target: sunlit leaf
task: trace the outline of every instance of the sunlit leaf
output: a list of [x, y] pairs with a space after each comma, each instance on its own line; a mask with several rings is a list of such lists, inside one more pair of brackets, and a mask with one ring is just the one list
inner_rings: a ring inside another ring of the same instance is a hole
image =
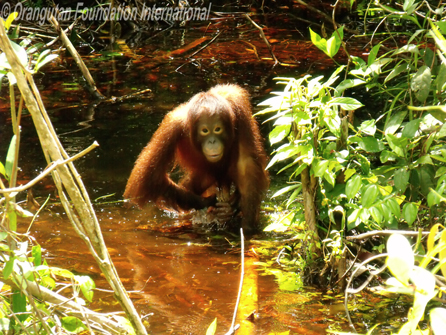
[[375, 45], [370, 52], [367, 60], [368, 66], [371, 66], [375, 60], [378, 54], [381, 45], [380, 43], [376, 45]]
[[379, 193], [378, 187], [374, 184], [370, 184], [366, 189], [362, 197], [362, 205], [367, 208], [370, 208], [374, 203]]
[[74, 277], [75, 281], [79, 284], [82, 292], [84, 296], [87, 300], [91, 302], [92, 301], [95, 287], [95, 284], [93, 280], [88, 276], [81, 276], [75, 275]]
[[379, 206], [374, 206], [369, 209], [369, 211], [370, 213], [375, 222], [380, 225], [382, 223], [383, 219], [383, 215]]
[[401, 111], [397, 113], [396, 113], [392, 116], [390, 120], [386, 125], [385, 130], [384, 130], [386, 135], [389, 134], [394, 134], [398, 129], [401, 125], [405, 118], [407, 114], [407, 111]]
[[15, 261], [15, 257], [11, 257], [6, 263], [3, 269], [3, 277], [6, 281], [8, 279], [11, 274], [13, 270]]
[[426, 100], [429, 94], [431, 84], [432, 80], [431, 71], [428, 66], [422, 66], [413, 77], [411, 81], [411, 89], [415, 92], [415, 96], [419, 102], [423, 102]]
[[370, 172], [370, 163], [368, 159], [364, 156], [360, 154], [356, 154], [356, 157], [360, 165], [362, 173], [364, 176], [368, 176]]
[[358, 127], [358, 131], [366, 134], [372, 136], [374, 136], [376, 131], [376, 121], [373, 119], [369, 120], [367, 120], [362, 122], [360, 126]]
[[359, 79], [346, 79], [342, 81], [335, 89], [336, 90], [335, 97], [340, 97], [345, 90], [349, 88], [355, 87], [367, 83], [363, 80]]
[[15, 315], [21, 322], [23, 322], [31, 315], [25, 312], [27, 312], [26, 305], [26, 296], [19, 291], [21, 290], [15, 290], [12, 295], [12, 308]]
[[392, 134], [386, 134], [385, 136], [388, 143], [393, 152], [399, 156], [400, 157], [405, 157], [405, 152], [407, 144], [407, 138], [402, 138], [404, 137], [399, 138], [396, 136]]
[[[15, 52], [21, 64], [25, 67], [27, 66], [28, 62], [28, 56], [26, 51], [23, 47], [12, 41], [10, 41], [11, 45]], [[7, 69], [11, 69], [11, 67], [8, 61], [7, 62], [6, 54], [1, 52], [0, 57], [0, 66]]]
[[56, 287], [56, 283], [54, 279], [48, 276], [42, 277], [39, 284], [47, 288], [52, 290]]
[[418, 327], [418, 323], [420, 322], [424, 315], [426, 306], [429, 301], [434, 297], [436, 293], [435, 286], [435, 279], [433, 275], [428, 271], [422, 268], [415, 266], [410, 277], [410, 278], [416, 288], [414, 295], [414, 300], [413, 307], [408, 315], [408, 321], [401, 328], [399, 334], [417, 334], [416, 329]]
[[289, 134], [291, 125], [290, 127], [289, 123], [288, 125], [285, 125], [277, 126], [270, 132], [269, 137], [270, 141], [272, 145], [277, 143], [281, 141]]
[[326, 172], [329, 162], [328, 160], [319, 160], [321, 161], [317, 161], [317, 163], [312, 166], [312, 170], [314, 174], [315, 177], [322, 177]]
[[15, 158], [16, 144], [16, 135], [13, 135], [8, 150], [5, 167], [6, 178], [9, 180], [12, 174], [12, 171]]
[[41, 265], [41, 247], [40, 245], [36, 245], [32, 247], [32, 252], [33, 262], [35, 266], [37, 266]]
[[68, 317], [62, 317], [61, 320], [62, 327], [69, 332], [77, 334], [87, 329], [87, 327], [83, 324], [81, 320], [75, 317], [71, 316], [66, 316]]
[[3, 331], [5, 334], [8, 330], [9, 332], [10, 326], [10, 319], [6, 318], [0, 318], [0, 331]]
[[328, 105], [338, 105], [344, 109], [347, 110], [355, 110], [365, 105], [362, 104], [362, 103], [357, 100], [353, 98], [345, 97], [339, 97], [331, 100]]
[[412, 139], [415, 135], [419, 128], [419, 126], [422, 120], [420, 119], [416, 119], [407, 123], [404, 127], [402, 134], [404, 137]]
[[6, 20], [4, 24], [6, 30], [8, 30], [10, 27], [12, 23], [17, 17], [19, 13], [18, 12], [14, 12], [10, 14]]
[[41, 60], [37, 62], [37, 63], [34, 70], [35, 71], [37, 72], [41, 67], [55, 59], [59, 57], [57, 54], [50, 54]]
[[0, 162], [0, 174], [4, 176], [6, 175], [6, 173], [4, 165]]
[[441, 248], [439, 254], [441, 262], [442, 261], [440, 265], [441, 272], [442, 272], [444, 278], [446, 275], [446, 264], [444, 261], [446, 258], [446, 230], [443, 230], [443, 231], [440, 238], [440, 243], [445, 247]]
[[217, 327], [217, 318], [215, 318], [208, 328], [206, 332], [206, 335], [214, 335], [216, 331]]
[[431, 325], [434, 335], [444, 335], [444, 331], [446, 330], [446, 309], [444, 308], [436, 307], [438, 308], [434, 308], [430, 311], [430, 315]]
[[362, 184], [362, 180], [360, 175], [356, 174], [347, 181], [345, 190], [346, 194], [348, 200], [350, 200], [354, 197], [355, 197], [359, 190]]
[[407, 15], [411, 15], [417, 6], [419, 4], [415, 4], [415, 0], [405, 0], [403, 6], [403, 10], [406, 11]]
[[[436, 235], [439, 229], [442, 225], [440, 224], [436, 224], [434, 225], [433, 225], [428, 236], [427, 246], [428, 252], [431, 252], [434, 248]], [[432, 255], [432, 257], [435, 257], [435, 255]]]
[[15, 232], [16, 230], [17, 232], [17, 215], [15, 209], [14, 210], [13, 206], [9, 206], [7, 214], [8, 215], [9, 225], [9, 229]]
[[302, 188], [302, 185], [300, 184], [297, 184], [293, 185], [287, 186], [281, 189], [272, 195], [272, 198], [274, 198], [288, 192], [293, 190], [297, 188]]
[[385, 163], [389, 161], [397, 161], [395, 160], [399, 157], [395, 153], [387, 150], [383, 150], [380, 155], [380, 159], [381, 163]]
[[389, 269], [394, 276], [396, 278], [405, 285], [407, 285], [414, 265], [414, 254], [412, 250], [411, 246], [408, 240], [403, 236], [399, 234], [394, 234], [389, 237], [387, 244], [387, 248], [388, 256], [386, 262]]

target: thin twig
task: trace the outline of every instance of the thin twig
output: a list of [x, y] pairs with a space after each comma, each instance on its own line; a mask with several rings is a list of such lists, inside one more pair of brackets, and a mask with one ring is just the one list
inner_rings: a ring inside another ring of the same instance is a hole
[[273, 58], [275, 62], [274, 66], [281, 63], [276, 57], [269, 42], [266, 37], [263, 31], [263, 28], [261, 27], [252, 20], [248, 14], [243, 15], [259, 30], [261, 36], [268, 48], [270, 52], [270, 53]]
[[66, 164], [79, 158], [83, 156], [95, 148], [99, 146], [99, 145], [96, 141], [87, 148], [81, 152], [65, 160], [61, 160], [53, 161], [48, 168], [44, 170], [41, 174], [26, 184], [18, 187], [10, 188], [0, 189], [0, 193], [6, 193], [21, 192], [31, 187], [41, 180], [59, 166]]
[[103, 99], [104, 97], [97, 87], [88, 69], [82, 59], [61, 27], [59, 23], [53, 15], [50, 16], [50, 21], [53, 25], [60, 37], [63, 43], [74, 59], [76, 63], [81, 71], [87, 83], [87, 87], [90, 93], [99, 99]]
[[386, 265], [385, 265], [376, 271], [373, 271], [373, 272], [368, 278], [365, 282], [365, 286], [364, 284], [359, 287], [360, 288], [350, 290], [349, 287], [350, 286], [353, 279], [355, 278], [356, 272], [368, 263], [378, 258], [385, 257], [387, 256], [387, 253], [383, 254], [382, 254], [374, 256], [368, 259], [359, 265], [355, 270], [350, 277], [345, 291], [344, 306], [347, 317], [349, 322], [349, 326], [356, 332], [356, 330], [352, 322], [348, 309], [348, 294], [350, 293], [354, 294], [360, 292], [371, 280], [374, 276], [382, 272], [386, 267]]
[[187, 57], [190, 58], [191, 58], [206, 48], [215, 41], [218, 37], [223, 31], [221, 31], [216, 35], [206, 44], [189, 56]]

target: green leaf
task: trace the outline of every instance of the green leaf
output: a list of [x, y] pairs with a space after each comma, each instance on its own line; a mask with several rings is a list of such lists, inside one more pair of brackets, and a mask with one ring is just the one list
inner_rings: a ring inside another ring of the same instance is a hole
[[400, 206], [398, 202], [395, 198], [391, 198], [387, 200], [386, 206], [387, 204], [390, 208], [394, 216], [398, 219], [399, 219], [401, 215], [401, 211]]
[[375, 207], [371, 207], [369, 210], [370, 213], [375, 222], [380, 225], [382, 223], [383, 219], [383, 215], [381, 212], [381, 208], [377, 207], [379, 206], [374, 206]]
[[411, 246], [408, 240], [403, 236], [399, 234], [394, 234], [389, 237], [387, 244], [387, 248], [388, 256], [386, 262], [388, 267], [391, 272], [402, 284], [407, 285], [414, 265], [414, 254], [412, 250]]
[[326, 39], [323, 38], [322, 39], [320, 35], [315, 32], [310, 28], [309, 27], [310, 33], [310, 35], [312, 43], [318, 48], [325, 53], [328, 54], [327, 47], [327, 43]]
[[6, 176], [6, 173], [4, 165], [0, 162], [0, 174], [4, 176]]
[[376, 131], [376, 121], [373, 119], [369, 120], [367, 120], [361, 123], [361, 124], [358, 128], [358, 132], [362, 132], [370, 136], [374, 136]]
[[343, 80], [335, 89], [336, 91], [335, 93], [335, 97], [340, 97], [345, 90], [349, 88], [355, 87], [367, 83], [363, 80], [359, 79], [345, 79], [347, 80]]
[[345, 190], [346, 194], [348, 200], [350, 200], [357, 195], [362, 184], [362, 180], [360, 175], [356, 174], [347, 181]]
[[392, 221], [392, 212], [390, 208], [386, 203], [382, 203], [381, 206], [381, 213], [383, 214], [384, 218], [384, 220], [388, 223]]
[[375, 45], [370, 52], [368, 58], [368, 66], [371, 66], [375, 60], [378, 54], [381, 45], [380, 43], [376, 45]]
[[404, 168], [400, 168], [395, 171], [394, 178], [394, 184], [396, 188], [400, 193], [404, 193], [407, 187], [410, 175], [410, 172], [408, 171]]
[[411, 15], [416, 8], [417, 6], [418, 5], [413, 3], [415, 3], [415, 0], [405, 0], [403, 6], [403, 10], [408, 14], [406, 15]]
[[13, 270], [15, 261], [15, 257], [11, 257], [6, 263], [3, 270], [3, 277], [6, 281], [8, 279], [11, 274]]
[[22, 322], [23, 322], [28, 318], [29, 314], [25, 313], [27, 312], [26, 307], [26, 296], [19, 291], [21, 290], [16, 290], [13, 292], [12, 299], [12, 308], [14, 313], [18, 319]]
[[399, 74], [408, 69], [408, 67], [407, 63], [403, 61], [403, 62], [396, 66], [389, 74], [385, 79], [384, 82], [385, 83], [398, 76]]
[[42, 257], [41, 252], [41, 247], [40, 245], [36, 245], [32, 247], [32, 256], [34, 260], [33, 262], [35, 266], [38, 266], [42, 264], [41, 261]]
[[338, 98], [334, 98], [327, 104], [330, 106], [334, 105], [338, 105], [342, 108], [346, 110], [355, 110], [365, 105], [362, 104], [362, 103], [357, 100], [353, 98], [345, 97], [336, 97]]
[[15, 209], [11, 206], [9, 206], [7, 214], [8, 215], [9, 225], [9, 229], [15, 232], [16, 230], [17, 232], [17, 215]]
[[273, 145], [281, 141], [289, 134], [291, 126], [289, 125], [279, 125], [281, 126], [277, 126], [270, 132], [269, 137], [271, 144], [272, 145]]
[[370, 208], [374, 203], [379, 193], [379, 189], [378, 188], [375, 184], [370, 184], [366, 189], [362, 197], [362, 205], [366, 208]]
[[423, 102], [427, 99], [431, 85], [432, 79], [430, 68], [426, 66], [422, 66], [413, 77], [411, 81], [411, 89], [415, 92], [415, 96], [419, 102]]
[[375, 137], [371, 137], [370, 136], [366, 137], [363, 137], [359, 143], [358, 143], [361, 148], [367, 152], [372, 153], [380, 152], [383, 148], [382, 144], [381, 146], [380, 144]]
[[9, 180], [12, 174], [12, 172], [14, 161], [15, 154], [16, 148], [16, 135], [14, 135], [11, 140], [8, 151], [6, 161], [5, 167], [6, 177]]
[[406, 203], [404, 204], [402, 214], [403, 212], [403, 217], [410, 227], [413, 224], [417, 217], [418, 212], [418, 208], [415, 204], [410, 202], [411, 203]]
[[386, 134], [385, 136], [389, 145], [393, 152], [399, 156], [400, 157], [405, 157], [405, 152], [407, 144], [407, 138], [399, 138], [394, 135], [390, 134]]
[[59, 57], [57, 54], [51, 54], [49, 55], [48, 55], [41, 60], [37, 62], [37, 63], [34, 70], [36, 72], [43, 66], [46, 64]]
[[396, 113], [391, 117], [390, 121], [386, 124], [385, 129], [384, 131], [386, 135], [389, 134], [393, 134], [398, 130], [405, 118], [406, 117], [407, 111], [401, 111], [397, 113]]
[[405, 125], [403, 130], [402, 135], [403, 136], [407, 138], [412, 139], [415, 135], [419, 128], [419, 126], [422, 120], [420, 119], [416, 119], [409, 122]]
[[81, 320], [75, 317], [71, 316], [66, 316], [68, 317], [62, 317], [61, 320], [62, 327], [69, 332], [76, 334], [88, 329], [87, 328], [84, 324], [83, 324]]
[[383, 150], [380, 155], [380, 160], [383, 164], [389, 161], [397, 161], [395, 160], [399, 157], [394, 153], [392, 152], [387, 150]]
[[92, 301], [94, 292], [93, 291], [95, 288], [95, 284], [93, 280], [90, 277], [86, 276], [81, 276], [75, 275], [74, 278], [79, 285], [84, 296], [87, 300], [91, 302]]
[[[446, 82], [446, 64], [444, 63], [443, 62], [440, 66], [440, 68], [439, 72], [435, 81], [436, 85], [436, 90], [440, 92], [445, 90]], [[445, 24], [446, 22], [446, 21], [444, 22]]]
[[438, 192], [435, 192], [431, 190], [428, 194], [427, 198], [428, 206], [431, 207], [439, 204], [440, 203], [442, 198], [440, 197]]
[[272, 198], [274, 198], [288, 192], [293, 190], [297, 188], [302, 188], [302, 185], [300, 184], [297, 184], [293, 185], [287, 186], [281, 189], [272, 195]]
[[207, 335], [214, 335], [216, 331], [217, 327], [217, 318], [215, 318], [208, 328], [206, 334]]
[[332, 35], [328, 41], [324, 38], [320, 38], [322, 37], [316, 33], [310, 28], [310, 35], [312, 43], [319, 49], [331, 58], [335, 56], [339, 49], [343, 38], [343, 26], [332, 33]]
[[327, 168], [329, 164], [329, 161], [327, 160], [321, 160], [312, 165], [312, 169], [315, 177], [323, 177], [326, 172], [327, 172]]
[[370, 172], [370, 163], [366, 157], [360, 154], [356, 154], [356, 157], [360, 165], [362, 173], [364, 176], [368, 176]]

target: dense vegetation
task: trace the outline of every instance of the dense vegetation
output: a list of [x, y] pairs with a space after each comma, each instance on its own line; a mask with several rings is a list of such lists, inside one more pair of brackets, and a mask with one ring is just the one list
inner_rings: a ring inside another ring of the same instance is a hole
[[[446, 124], [446, 26], [444, 5], [425, 1], [406, 0], [386, 4], [367, 2], [355, 3], [355, 11], [344, 5], [341, 9], [359, 16], [367, 23], [363, 27], [369, 48], [368, 57], [351, 56], [345, 36], [356, 33], [336, 22], [341, 6], [336, 1], [333, 16], [321, 16], [334, 27], [330, 38], [322, 37], [324, 30], [310, 29], [312, 43], [335, 62], [336, 67], [328, 77], [305, 75], [294, 78], [277, 78], [281, 88], [261, 104], [265, 109], [258, 114], [269, 116], [274, 125], [269, 139], [275, 150], [268, 166], [287, 176], [288, 183], [273, 195], [279, 199], [287, 196], [278, 218], [265, 231], [285, 231], [291, 235], [291, 242], [277, 258], [290, 271], [303, 274], [312, 281], [345, 290], [346, 306], [350, 294], [358, 293], [363, 287], [353, 289], [351, 283], [357, 281], [356, 272], [370, 263], [379, 265], [363, 283], [368, 284], [382, 271], [389, 270], [392, 276], [387, 282], [386, 290], [414, 295], [414, 306], [399, 334], [428, 334], [430, 328], [437, 335], [445, 329], [446, 309], [427, 307], [430, 300], [439, 299], [446, 286], [446, 234], [444, 229], [446, 193]], [[120, 284], [97, 231], [91, 205], [69, 157], [61, 150], [31, 76], [57, 56], [33, 41], [34, 35], [18, 43], [20, 31], [11, 25], [15, 17], [14, 13], [4, 22], [0, 23], [0, 80], [8, 80], [13, 134], [7, 156], [0, 159], [1, 262], [3, 275], [0, 316], [0, 331], [12, 333], [49, 334], [61, 331], [71, 332], [94, 331], [98, 333], [130, 331], [130, 323], [138, 334], [145, 332], [127, 297], [120, 290]], [[20, 122], [24, 100], [30, 114], [43, 116], [41, 121], [35, 121], [43, 144], [47, 147], [48, 168], [42, 175], [53, 173], [62, 201], [74, 225], [89, 246], [118, 296], [128, 318], [110, 319], [101, 315], [86, 317], [84, 303], [92, 300], [94, 284], [90, 278], [49, 266], [42, 258], [40, 246], [27, 234], [17, 233], [17, 216], [34, 216], [15, 202], [15, 195], [32, 186], [16, 187], [20, 141]], [[72, 301], [53, 293], [59, 279], [71, 282]], [[426, 310], [430, 310], [429, 326], [418, 327]], [[16, 111], [16, 87], [21, 87], [20, 105]], [[21, 80], [21, 65], [29, 70]], [[73, 194], [64, 194], [77, 187]], [[214, 324], [208, 333], [216, 331]], [[72, 308], [84, 311], [73, 313]]]

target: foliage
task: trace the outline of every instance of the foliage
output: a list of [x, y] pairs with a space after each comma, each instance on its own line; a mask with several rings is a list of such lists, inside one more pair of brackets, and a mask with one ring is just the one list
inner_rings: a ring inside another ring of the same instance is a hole
[[[445, 186], [446, 152], [443, 147], [443, 139], [446, 135], [443, 113], [445, 98], [446, 64], [441, 46], [445, 43], [437, 27], [437, 23], [431, 22], [430, 28], [416, 34], [421, 40], [436, 35], [437, 55], [426, 46], [422, 52], [417, 45], [409, 44], [378, 57], [381, 44], [373, 47], [366, 62], [358, 57], [350, 57], [355, 67], [348, 72], [348, 77], [336, 84], [345, 66], [339, 66], [326, 82], [320, 77], [313, 78], [307, 75], [299, 79], [278, 78], [280, 84], [286, 84], [284, 92], [274, 92], [275, 96], [261, 103], [266, 109], [259, 113], [276, 113], [268, 121], [274, 121], [274, 128], [269, 136], [271, 144], [281, 144], [276, 150], [268, 167], [281, 164], [279, 172], [287, 171], [292, 183], [279, 191], [274, 196], [290, 193], [285, 205], [296, 214], [297, 220], [302, 219], [299, 197], [302, 187], [298, 181], [294, 181], [306, 166], [311, 167], [311, 173], [318, 181], [318, 190], [315, 202], [323, 228], [339, 230], [342, 238], [344, 229], [364, 231], [376, 229], [397, 228], [402, 224], [411, 227], [431, 221], [442, 212], [441, 202]], [[375, 119], [369, 119], [358, 123], [353, 117], [353, 112], [364, 105], [356, 99], [345, 96], [346, 89], [363, 86], [375, 96], [387, 95], [392, 98], [390, 105], [384, 105], [384, 112]], [[315, 44], [326, 52], [325, 45], [339, 45], [339, 35], [334, 33], [330, 43]], [[319, 37], [313, 32], [314, 40], [321, 41]], [[386, 84], [391, 81], [393, 85], [390, 89]]]
[[[402, 235], [398, 234], [391, 235], [387, 242], [387, 255], [386, 263], [387, 267], [393, 276], [386, 280], [386, 291], [389, 292], [414, 296], [413, 306], [408, 313], [407, 317], [407, 321], [399, 330], [398, 334], [429, 335], [432, 329], [434, 335], [443, 334], [446, 327], [446, 309], [441, 307], [434, 307], [429, 310], [429, 328], [422, 330], [418, 325], [423, 319], [425, 311], [429, 302], [438, 295], [442, 295], [446, 290], [446, 285], [440, 281], [437, 281], [435, 277], [441, 268], [443, 276], [446, 274], [444, 262], [446, 261], [446, 229], [439, 233], [438, 231], [440, 227], [444, 229], [443, 225], [437, 224], [431, 228], [428, 239], [428, 252], [419, 262], [419, 266], [415, 265], [416, 255], [411, 246], [409, 240]], [[438, 261], [434, 267], [429, 270], [429, 264], [439, 255]], [[345, 333], [335, 332], [339, 335]]]
[[[277, 78], [286, 88], [260, 104], [267, 107], [259, 114], [274, 113], [268, 121], [274, 121], [274, 127], [269, 136], [271, 143], [278, 146], [268, 167], [276, 167], [280, 173], [286, 172], [290, 183], [273, 195], [290, 194], [285, 201], [287, 225], [274, 224], [266, 229], [275, 230], [294, 229], [305, 219], [302, 213], [306, 202], [302, 200], [303, 179], [298, 178], [307, 167], [316, 184], [312, 206], [317, 207], [320, 235], [324, 235], [325, 261], [335, 265], [346, 256], [345, 236], [353, 231], [357, 233], [383, 229], [422, 228], [436, 223], [445, 219], [446, 151], [444, 140], [446, 133], [446, 55], [445, 22], [438, 20], [437, 11], [427, 10], [427, 16], [413, 15], [420, 4], [409, 0], [404, 2], [403, 12], [377, 3], [377, 7], [370, 8], [367, 14], [389, 12], [388, 16], [382, 15], [379, 20], [400, 21], [417, 27], [404, 44], [390, 49], [386, 39], [372, 47], [367, 59], [348, 55], [348, 64], [338, 66], [328, 79], [306, 75], [301, 78]], [[437, 293], [433, 275], [443, 266], [441, 262], [430, 272], [425, 269], [429, 260], [441, 250], [440, 258], [445, 259], [443, 234], [440, 244], [433, 248], [434, 230], [428, 243], [428, 254], [419, 267], [414, 266], [412, 248], [400, 237], [392, 237], [388, 243], [389, 256], [387, 266], [397, 279], [388, 282], [395, 286], [395, 280], [407, 289], [409, 279], [416, 286], [414, 307], [401, 333], [415, 330], [425, 310], [426, 305]], [[333, 60], [342, 43], [343, 31], [340, 27], [327, 41], [311, 30], [312, 42]], [[444, 322], [444, 309], [434, 309], [432, 315], [432, 329], [445, 329], [438, 325]], [[371, 102], [360, 101], [347, 95], [366, 91], [372, 98]], [[384, 245], [375, 245], [373, 249], [382, 251]], [[371, 117], [364, 120], [364, 107]], [[345, 268], [340, 267], [338, 277], [344, 274]], [[360, 107], [362, 113], [354, 113]], [[418, 251], [425, 254], [421, 246]]]

